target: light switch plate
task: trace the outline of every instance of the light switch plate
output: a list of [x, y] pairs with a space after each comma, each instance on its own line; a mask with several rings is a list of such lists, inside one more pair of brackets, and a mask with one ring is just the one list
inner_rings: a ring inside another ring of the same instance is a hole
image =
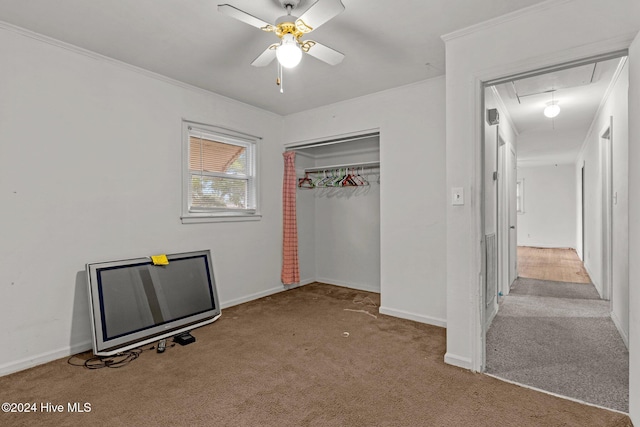
[[464, 195], [463, 188], [461, 187], [456, 187], [452, 188], [452, 205], [457, 206], [464, 205]]

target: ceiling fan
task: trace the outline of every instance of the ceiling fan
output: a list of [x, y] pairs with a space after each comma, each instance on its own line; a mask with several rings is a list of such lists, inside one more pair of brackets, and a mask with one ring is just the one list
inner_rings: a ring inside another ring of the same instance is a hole
[[[270, 24], [233, 6], [226, 4], [218, 5], [218, 11], [266, 32], [273, 32], [281, 41], [271, 45], [250, 64], [254, 66], [261, 67], [268, 65], [276, 58], [280, 67], [292, 68], [298, 65], [304, 52], [331, 65], [338, 65], [343, 59], [345, 55], [333, 49], [312, 40], [302, 40], [303, 37], [340, 13], [345, 9], [341, 0], [319, 0], [313, 4], [299, 17], [292, 15], [292, 11], [298, 6], [300, 0], [279, 0], [287, 14], [278, 18], [275, 24]], [[281, 70], [279, 66], [279, 76], [276, 84], [281, 83]]]

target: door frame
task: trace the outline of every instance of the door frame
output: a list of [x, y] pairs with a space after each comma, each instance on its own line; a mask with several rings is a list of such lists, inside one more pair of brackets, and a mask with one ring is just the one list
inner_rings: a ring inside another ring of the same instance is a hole
[[[475, 248], [475, 261], [474, 265], [479, 273], [479, 280], [477, 280], [473, 306], [472, 330], [477, 336], [471, 341], [472, 355], [470, 362], [472, 371], [483, 372], [486, 366], [486, 335], [488, 327], [485, 323], [485, 308], [484, 281], [486, 273], [484, 248], [485, 244], [485, 178], [485, 143], [484, 120], [480, 119], [475, 128], [476, 136], [475, 140], [480, 142], [474, 157], [478, 173], [475, 178], [479, 194], [478, 210], [474, 213], [475, 232], [481, 245]], [[493, 86], [513, 80], [536, 76], [601, 61], [628, 56], [628, 48], [614, 49], [600, 53], [564, 62], [558, 62], [536, 67], [536, 63], [541, 64], [542, 60], [532, 60], [528, 67], [520, 63], [510, 74], [497, 74], [504, 71], [504, 68], [494, 70], [485, 76], [475, 76], [475, 115], [477, 124], [479, 119], [484, 117], [485, 105], [485, 91], [488, 87]]]
[[602, 211], [602, 298], [611, 302], [613, 298], [613, 223], [612, 190], [613, 172], [612, 168], [613, 148], [613, 116], [610, 116], [609, 121], [605, 127], [600, 131], [599, 136], [600, 141], [602, 197], [601, 201]]

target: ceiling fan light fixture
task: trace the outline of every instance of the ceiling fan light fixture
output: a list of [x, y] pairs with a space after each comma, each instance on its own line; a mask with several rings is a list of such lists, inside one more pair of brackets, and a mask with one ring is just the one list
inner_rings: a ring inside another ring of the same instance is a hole
[[547, 118], [554, 118], [559, 115], [561, 109], [557, 103], [550, 103], [550, 104], [546, 106], [543, 112], [544, 114]]
[[276, 56], [280, 64], [285, 68], [291, 68], [295, 67], [300, 63], [302, 56], [302, 51], [295, 37], [291, 34], [285, 34], [282, 38], [280, 45], [276, 49]]

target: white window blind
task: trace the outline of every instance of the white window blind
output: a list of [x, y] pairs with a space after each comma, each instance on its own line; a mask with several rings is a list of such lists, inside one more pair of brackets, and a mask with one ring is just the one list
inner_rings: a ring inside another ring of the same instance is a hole
[[185, 145], [187, 153], [185, 166], [188, 170], [185, 192], [187, 196], [186, 205], [186, 211], [183, 215], [209, 216], [250, 215], [255, 214], [257, 208], [256, 179], [256, 149], [254, 141], [243, 140], [226, 135], [217, 133], [208, 129], [189, 125], [187, 128]]

